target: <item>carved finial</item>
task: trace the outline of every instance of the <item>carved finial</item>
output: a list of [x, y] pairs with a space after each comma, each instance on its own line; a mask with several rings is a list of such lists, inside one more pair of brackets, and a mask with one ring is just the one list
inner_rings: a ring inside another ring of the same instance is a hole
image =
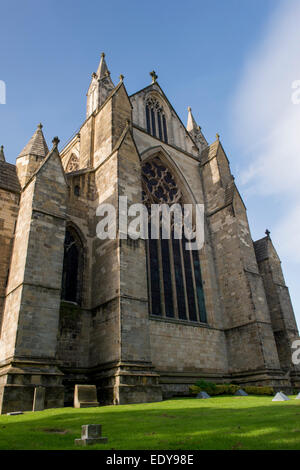
[[158, 77], [155, 71], [153, 70], [154, 71], [150, 72], [150, 76], [152, 77], [152, 83], [155, 83]]
[[269, 239], [270, 237], [271, 232], [267, 229], [266, 228], [265, 234], [266, 234]]
[[124, 80], [124, 75], [120, 74], [119, 78], [121, 82]]
[[103, 58], [105, 58], [105, 53], [103, 51], [101, 54], [102, 59]]
[[216, 134], [216, 138], [218, 142], [220, 140], [220, 136], [217, 132]]
[[92, 78], [97, 78], [97, 75], [94, 71], [92, 74]]
[[53, 149], [58, 147], [58, 145], [60, 141], [58, 137], [56, 137], [58, 136], [54, 137], [52, 141], [53, 145]]
[[192, 110], [192, 109], [189, 105], [188, 107], [188, 112], [191, 112]]
[[39, 123], [37, 127], [37, 128], [41, 130], [43, 127], [42, 123]]

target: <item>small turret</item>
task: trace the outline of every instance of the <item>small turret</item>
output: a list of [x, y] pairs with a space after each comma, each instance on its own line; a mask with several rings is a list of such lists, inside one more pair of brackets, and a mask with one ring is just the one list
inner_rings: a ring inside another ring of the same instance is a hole
[[22, 187], [24, 187], [32, 175], [38, 168], [43, 160], [49, 152], [48, 147], [43, 134], [42, 129], [42, 124], [39, 124], [36, 131], [19, 155], [16, 162], [17, 172], [20, 183]]
[[189, 133], [195, 142], [200, 152], [201, 153], [203, 149], [207, 147], [208, 144], [201, 130], [201, 128], [196, 122], [193, 116], [192, 112], [191, 107], [188, 107], [188, 117], [187, 124], [186, 128]]
[[106, 54], [102, 53], [99, 65], [96, 73], [92, 73], [92, 79], [87, 94], [87, 112], [86, 117], [88, 118], [96, 109], [102, 105], [110, 93], [114, 89], [114, 85], [111, 79], [110, 74], [105, 59], [105, 55]]

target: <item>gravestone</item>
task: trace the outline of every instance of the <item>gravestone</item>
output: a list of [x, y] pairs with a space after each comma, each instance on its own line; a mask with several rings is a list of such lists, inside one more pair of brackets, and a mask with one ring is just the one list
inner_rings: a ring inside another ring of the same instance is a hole
[[21, 411], [17, 411], [15, 412], [10, 412], [6, 414], [12, 416], [19, 415], [25, 414]]
[[300, 392], [299, 392], [296, 398], [297, 399], [299, 399], [300, 401]]
[[83, 445], [83, 446], [96, 444], [103, 443], [107, 443], [108, 440], [107, 437], [102, 437], [102, 426], [98, 424], [91, 424], [87, 425], [83, 425], [82, 428], [81, 438], [79, 439], [75, 439], [75, 444], [78, 445]]
[[235, 396], [248, 396], [248, 395], [243, 389], [239, 389], [235, 394]]
[[273, 401], [286, 401], [290, 400], [290, 398], [286, 396], [283, 392], [278, 392], [272, 400]]
[[99, 402], [97, 400], [97, 393], [96, 386], [94, 385], [75, 385], [74, 400], [74, 407], [77, 408], [93, 407], [97, 407], [99, 406]]
[[206, 399], [211, 398], [205, 391], [201, 391], [197, 396], [196, 398], [201, 399]]
[[45, 388], [41, 386], [37, 386], [34, 391], [33, 410], [34, 411], [40, 411], [44, 410], [45, 398]]

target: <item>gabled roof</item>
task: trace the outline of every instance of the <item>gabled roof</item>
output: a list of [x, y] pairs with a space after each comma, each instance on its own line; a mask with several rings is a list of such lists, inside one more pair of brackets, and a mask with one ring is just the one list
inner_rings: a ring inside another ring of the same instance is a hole
[[21, 157], [27, 155], [32, 155], [42, 157], [46, 157], [46, 156], [49, 152], [49, 150], [42, 131], [42, 124], [39, 124], [36, 131], [35, 132], [31, 138], [28, 143], [23, 149], [19, 155], [19, 157]]
[[31, 176], [25, 185], [23, 189], [23, 192], [25, 189], [31, 182], [41, 171], [47, 163], [52, 156], [53, 154], [57, 155], [62, 171], [63, 176], [66, 184], [68, 187], [68, 184], [65, 172], [62, 163], [58, 150], [57, 146], [58, 146], [59, 141], [58, 137], [54, 137], [53, 141], [52, 139], [53, 146], [51, 150], [46, 157], [42, 162], [41, 164]]
[[154, 91], [159, 91], [167, 103], [170, 108], [174, 113], [182, 126], [186, 134], [190, 139], [195, 146], [196, 148], [197, 146], [194, 140], [188, 131], [172, 105], [168, 99], [166, 95], [160, 86], [157, 81], [154, 82], [147, 86], [131, 95], [130, 94], [130, 98], [136, 95], [141, 93], [152, 89]]
[[15, 165], [8, 163], [4, 161], [0, 161], [0, 188], [14, 192], [19, 193], [21, 189]]

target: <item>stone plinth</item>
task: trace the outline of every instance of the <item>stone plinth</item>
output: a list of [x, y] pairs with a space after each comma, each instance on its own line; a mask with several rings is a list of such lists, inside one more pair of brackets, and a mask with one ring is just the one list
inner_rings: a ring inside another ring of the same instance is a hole
[[99, 406], [99, 402], [97, 400], [97, 390], [95, 385], [75, 385], [74, 400], [74, 407], [77, 408], [93, 407], [97, 407]]

